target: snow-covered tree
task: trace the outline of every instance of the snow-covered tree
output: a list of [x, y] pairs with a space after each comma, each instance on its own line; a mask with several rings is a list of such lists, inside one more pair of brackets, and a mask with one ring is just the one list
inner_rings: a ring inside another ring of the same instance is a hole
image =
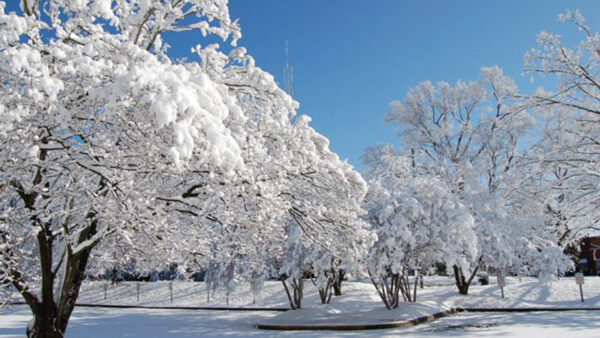
[[[359, 259], [364, 255], [371, 239], [365, 224], [360, 218], [363, 212], [361, 206], [366, 190], [366, 184], [359, 174], [348, 164], [339, 160], [338, 156], [331, 152], [328, 147], [328, 140], [308, 126], [309, 119], [300, 116], [294, 123], [295, 130], [290, 139], [296, 143], [295, 149], [301, 150], [295, 157], [304, 161], [304, 172], [291, 175], [290, 188], [286, 193], [292, 205], [288, 213], [291, 217], [283, 253], [280, 274], [299, 279], [304, 268], [297, 265], [296, 258], [304, 257], [304, 264], [310, 274], [316, 277], [317, 285], [323, 295], [331, 292], [333, 280], [331, 269], [344, 266], [349, 270], [356, 270]], [[339, 267], [337, 260], [343, 260]], [[326, 295], [323, 300], [329, 299]]]
[[552, 196], [546, 203], [549, 220], [549, 224], [553, 225], [559, 238], [559, 244], [566, 249], [573, 246], [588, 233], [599, 228], [600, 216], [600, 197], [598, 190], [600, 169], [600, 79], [598, 75], [600, 68], [600, 38], [598, 33], [591, 30], [581, 13], [575, 10], [559, 15], [559, 21], [572, 23], [584, 37], [576, 46], [571, 47], [565, 44], [559, 35], [546, 32], [540, 33], [537, 38], [538, 47], [531, 50], [525, 56], [526, 62], [525, 71], [532, 75], [549, 76], [556, 80], [556, 87], [551, 90], [540, 88], [531, 95], [522, 95], [535, 110], [539, 119], [543, 122], [540, 142], [532, 150], [529, 157], [539, 178], [538, 190], [542, 196]]
[[243, 121], [243, 113], [226, 87], [213, 81], [197, 62], [174, 64], [165, 53], [166, 47], [160, 34], [171, 31], [196, 30], [204, 34], [215, 34], [234, 43], [241, 36], [237, 24], [229, 19], [227, 2], [218, 0], [186, 1], [37, 1], [22, 0], [20, 13], [5, 13], [5, 3], [0, 1], [0, 71], [2, 75], [0, 102], [0, 220], [0, 274], [3, 284], [12, 285], [23, 297], [35, 316], [27, 330], [28, 336], [59, 337], [64, 335], [89, 260], [95, 247], [114, 238], [132, 246], [152, 244], [158, 249], [172, 242], [160, 239], [168, 223], [157, 216], [154, 199], [162, 190], [161, 183], [175, 179], [180, 171], [190, 167], [229, 172], [242, 167], [241, 149], [231, 134], [243, 131], [239, 126], [224, 124], [225, 119]]
[[567, 148], [579, 142], [579, 136], [571, 132], [576, 122], [571, 109], [559, 106], [547, 106], [533, 109], [539, 122], [539, 139], [523, 154], [522, 158], [513, 175], [517, 178], [512, 195], [518, 203], [512, 203], [521, 207], [528, 205], [528, 210], [537, 209], [538, 217], [543, 218], [534, 222], [542, 222], [553, 235], [556, 245], [576, 261], [578, 253], [579, 241], [594, 228], [594, 212], [585, 200], [587, 194], [582, 194], [579, 184], [584, 182], [579, 179], [575, 168], [578, 164], [566, 160], [565, 155], [570, 154]]
[[[560, 239], [554, 226], [550, 226], [547, 210], [549, 198], [540, 198], [531, 192], [527, 187], [530, 173], [521, 172], [519, 174], [519, 186], [513, 186], [506, 199], [508, 213], [504, 215], [503, 220], [511, 230], [508, 236], [504, 240], [504, 244], [509, 246], [512, 251], [510, 255], [504, 255], [497, 258], [492, 267], [507, 273], [537, 276], [542, 282], [572, 269], [573, 263], [568, 255], [564, 255], [564, 248], [560, 244]], [[522, 171], [531, 170], [530, 166], [523, 166]]]
[[[211, 285], [228, 289], [244, 281], [258, 286], [266, 277], [279, 277], [283, 282], [293, 308], [301, 307], [303, 277], [311, 275], [320, 283], [322, 274], [330, 275], [332, 262], [349, 270], [356, 269], [358, 257], [366, 252], [365, 224], [358, 218], [362, 213], [361, 202], [366, 192], [366, 185], [358, 173], [328, 149], [329, 141], [309, 126], [309, 116], [295, 116], [298, 104], [276, 84], [272, 76], [254, 65], [254, 61], [243, 48], [238, 48], [226, 54], [210, 46], [198, 51], [205, 69], [214, 82], [225, 84], [240, 103], [246, 118], [242, 123], [245, 133], [233, 136], [240, 144], [244, 167], [233, 174], [191, 172], [184, 180], [183, 186], [199, 187], [190, 191], [178, 189], [180, 195], [161, 198], [180, 213], [180, 217], [190, 216], [197, 226], [207, 227], [209, 249], [197, 265], [223, 271], [210, 271]], [[205, 207], [209, 198], [213, 199], [210, 209]], [[212, 181], [205, 178], [211, 175], [218, 178]], [[324, 261], [325, 256], [333, 258]]]
[[[403, 139], [406, 153], [410, 152], [414, 161], [425, 168], [427, 172], [439, 177], [474, 217], [479, 256], [472, 261], [468, 270], [463, 266], [453, 266], [457, 286], [460, 293], [467, 294], [471, 282], [481, 267], [500, 269], [524, 263], [510, 244], [517, 234], [522, 235], [521, 225], [511, 219], [510, 195], [515, 186], [512, 172], [519, 157], [519, 141], [536, 122], [527, 114], [526, 107], [517, 97], [518, 93], [515, 83], [497, 67], [483, 67], [479, 81], [466, 82], [458, 81], [454, 87], [444, 82], [434, 85], [427, 81], [409, 90], [404, 100], [392, 102], [392, 110], [386, 120], [396, 126]], [[539, 234], [530, 230], [526, 235], [531, 243]]]
[[447, 266], [468, 267], [470, 262], [478, 256], [477, 238], [473, 225], [474, 221], [469, 211], [451, 191], [444, 182], [433, 175], [422, 172], [415, 168], [410, 158], [397, 155], [390, 146], [380, 146], [367, 149], [364, 159], [369, 186], [369, 192], [365, 201], [368, 212], [367, 220], [374, 226], [378, 239], [370, 250], [367, 262], [367, 268], [372, 281], [386, 307], [390, 309], [398, 307], [401, 294], [404, 301], [415, 302], [419, 274], [415, 274], [414, 287], [411, 291], [409, 280], [409, 270], [424, 272], [438, 264], [443, 264]]

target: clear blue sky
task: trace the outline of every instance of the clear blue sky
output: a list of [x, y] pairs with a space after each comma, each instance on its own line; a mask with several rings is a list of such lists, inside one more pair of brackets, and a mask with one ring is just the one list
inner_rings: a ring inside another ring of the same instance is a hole
[[477, 78], [481, 66], [498, 65], [525, 90], [532, 88], [528, 77], [521, 74], [524, 53], [535, 44], [536, 34], [543, 30], [574, 36], [578, 36], [574, 28], [557, 21], [557, 15], [569, 8], [580, 8], [593, 30], [600, 31], [600, 1], [516, 0], [489, 1], [399, 0], [300, 0], [292, 1], [270, 0], [230, 0], [230, 14], [240, 20], [243, 36], [240, 44], [246, 46], [258, 65], [274, 75], [281, 85], [285, 61], [285, 41], [288, 40], [294, 75], [295, 98], [300, 102], [300, 113], [313, 116], [313, 126], [331, 140], [331, 149], [360, 169], [360, 155], [367, 146], [379, 143], [399, 143], [392, 127], [382, 123], [391, 101], [402, 98], [409, 88], [425, 80], [455, 82], [458, 78], [466, 80]]
[[[230, 0], [230, 13], [233, 18], [239, 18], [243, 35], [239, 44], [246, 47], [258, 66], [272, 73], [281, 85], [285, 58], [285, 41], [289, 41], [289, 48], [294, 71], [295, 98], [300, 102], [300, 113], [312, 116], [315, 129], [330, 139], [332, 149], [360, 169], [359, 158], [366, 147], [379, 143], [400, 144], [391, 126], [382, 123], [391, 101], [402, 98], [409, 88], [425, 80], [454, 82], [458, 79], [468, 80], [477, 78], [481, 66], [499, 65], [525, 92], [532, 88], [527, 76], [522, 76], [523, 54], [534, 45], [537, 33], [544, 30], [560, 33], [577, 39], [577, 33], [571, 26], [557, 22], [557, 15], [569, 8], [580, 8], [593, 31], [600, 31], [600, 0], [488, 0], [411, 0]], [[184, 41], [185, 34], [167, 41], [172, 45], [171, 55], [189, 55], [189, 47], [201, 40]], [[11, 0], [6, 3], [9, 10], [17, 10], [17, 0]]]

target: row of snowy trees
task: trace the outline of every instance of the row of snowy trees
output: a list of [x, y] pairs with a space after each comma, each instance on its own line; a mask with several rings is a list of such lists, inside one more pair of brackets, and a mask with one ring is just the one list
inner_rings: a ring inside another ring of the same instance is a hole
[[[385, 146], [370, 148], [365, 155], [365, 179], [328, 149], [328, 140], [311, 128], [309, 116], [296, 116], [298, 104], [275, 83], [273, 76], [257, 67], [244, 48], [236, 46], [242, 31], [229, 16], [227, 0], [109, 0], [77, 1], [21, 0], [19, 13], [6, 13], [4, 2], [0, 2], [0, 141], [0, 282], [19, 291], [35, 315], [26, 332], [31, 337], [63, 337], [84, 277], [123, 263], [142, 273], [174, 264], [185, 274], [205, 269], [210, 288], [231, 291], [243, 281], [258, 291], [267, 278], [279, 278], [294, 310], [302, 305], [304, 280], [310, 278], [316, 284], [322, 303], [329, 302], [332, 292], [339, 294], [344, 276], [369, 275], [388, 309], [398, 306], [400, 298], [415, 302], [417, 291], [408, 284], [408, 270], [423, 271], [441, 263], [454, 273], [460, 293], [466, 293], [479, 268], [538, 274], [562, 272], [570, 266], [562, 252], [597, 222], [597, 180], [598, 56], [598, 37], [587, 30], [578, 12], [564, 15], [587, 32], [587, 40], [573, 52], [547, 33], [540, 36], [543, 51], [530, 53], [530, 70], [561, 74], [558, 92], [520, 95], [513, 82], [496, 67], [482, 69], [481, 80], [456, 85], [423, 83], [410, 91], [402, 102], [395, 103], [387, 121], [397, 126], [406, 145], [404, 153]], [[182, 31], [198, 32], [198, 41], [190, 41], [188, 60], [174, 60], [169, 56], [165, 33], [175, 36]], [[539, 142], [527, 152], [520, 152], [520, 141], [540, 120], [544, 122]], [[206, 40], [203, 36], [220, 37], [228, 46], [197, 44]]]

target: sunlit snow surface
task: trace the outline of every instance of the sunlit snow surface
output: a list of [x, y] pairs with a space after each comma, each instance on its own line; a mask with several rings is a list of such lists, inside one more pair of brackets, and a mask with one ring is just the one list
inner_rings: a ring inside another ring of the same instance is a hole
[[[265, 331], [254, 328], [252, 324], [273, 314], [262, 312], [221, 312], [214, 311], [144, 310], [122, 309], [117, 310], [78, 308], [74, 313], [66, 337], [167, 337], [171, 336], [184, 337], [218, 337], [247, 336], [276, 337], [280, 336], [311, 337], [334, 336], [373, 337], [402, 335], [410, 337], [537, 337], [598, 337], [600, 328], [600, 312], [594, 311], [515, 313], [472, 313], [460, 314], [410, 328], [364, 331], [341, 332], [329, 331]], [[29, 310], [19, 305], [7, 315], [0, 316], [0, 337], [15, 337], [22, 336], [29, 316]]]
[[[67, 330], [67, 337], [115, 337], [119, 336], [150, 337], [298, 336], [318, 337], [323, 336], [395, 336], [402, 335], [410, 337], [562, 337], [600, 337], [600, 311], [539, 312], [527, 313], [462, 313], [410, 328], [367, 331], [340, 332], [326, 331], [293, 331], [287, 332], [259, 330], [253, 327], [256, 323], [276, 320], [272, 317], [295, 317], [296, 324], [315, 319], [309, 317], [333, 315], [342, 324], [356, 324], [356, 313], [361, 312], [377, 314], [385, 311], [372, 286], [367, 283], [345, 283], [345, 296], [332, 298], [330, 305], [321, 306], [312, 286], [308, 282], [303, 310], [291, 313], [246, 311], [164, 310], [76, 308]], [[600, 307], [600, 278], [586, 278], [584, 286], [586, 303], [579, 301], [579, 291], [572, 278], [564, 278], [544, 286], [533, 279], [524, 279], [520, 284], [516, 278], [510, 278], [505, 290], [506, 298], [501, 300], [497, 285], [483, 286], [474, 285], [469, 296], [459, 296], [452, 285], [438, 286], [452, 283], [449, 278], [430, 278], [427, 284], [434, 285], [419, 291], [419, 303], [416, 307], [403, 303], [398, 313], [413, 313], [418, 317], [425, 308], [433, 311], [453, 306], [478, 307], [543, 307]], [[138, 303], [134, 283], [125, 283], [109, 288], [106, 302], [103, 293], [102, 283], [87, 283], [81, 298], [87, 302], [156, 305], [170, 305], [168, 283], [147, 283], [142, 285], [140, 299]], [[205, 295], [202, 291], [203, 283], [174, 283], [174, 305], [185, 306], [225, 306], [224, 299], [218, 295], [207, 304]], [[230, 298], [230, 305], [240, 306], [281, 307], [287, 305], [279, 283], [267, 283], [261, 299], [252, 304], [252, 296], [247, 293], [234, 294]], [[26, 306], [15, 306], [5, 309], [0, 316], [0, 337], [23, 336], [25, 326], [30, 317], [30, 312]], [[343, 316], [344, 311], [353, 315]]]

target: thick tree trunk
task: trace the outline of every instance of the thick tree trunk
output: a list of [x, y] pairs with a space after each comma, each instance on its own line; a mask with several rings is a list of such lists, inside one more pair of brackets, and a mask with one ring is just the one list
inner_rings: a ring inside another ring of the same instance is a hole
[[83, 279], [85, 269], [91, 248], [72, 258], [66, 262], [65, 274], [63, 278], [63, 283], [59, 300], [57, 305], [51, 298], [48, 303], [39, 303], [36, 310], [33, 311], [34, 318], [29, 324], [26, 332], [28, 337], [63, 337], [68, 325], [69, 320], [75, 306]]
[[[41, 337], [46, 338], [63, 337], [68, 325], [69, 320], [76, 303], [89, 257], [94, 244], [74, 254], [71, 249], [67, 249], [63, 272], [57, 303], [54, 297], [54, 284], [57, 271], [52, 269], [52, 240], [38, 234], [38, 243], [40, 250], [40, 260], [42, 269], [42, 302], [37, 300], [30, 304], [34, 317], [28, 326], [26, 332], [28, 337]], [[82, 243], [92, 237], [96, 232], [96, 223], [92, 222], [90, 226], [79, 234], [78, 243]]]
[[41, 302], [36, 296], [36, 300], [32, 307], [34, 317], [28, 325], [26, 332], [28, 337], [63, 337], [65, 332], [57, 326], [57, 308], [54, 299], [54, 283], [56, 275], [53, 269], [53, 256], [54, 244], [49, 225], [41, 223], [37, 218], [33, 218], [33, 222], [35, 226], [40, 228], [37, 237], [41, 275]]
[[58, 316], [56, 322], [58, 328], [63, 332], [65, 332], [71, 315], [76, 303], [84, 276], [85, 270], [89, 256], [91, 252], [91, 248], [81, 253], [77, 256], [72, 258], [71, 262], [67, 262], [67, 267], [68, 273], [64, 278], [64, 283], [61, 292], [59, 304], [57, 311]]
[[342, 294], [342, 282], [341, 279], [338, 283], [334, 283], [333, 285], [334, 295], [337, 296], [341, 296]]
[[[27, 337], [34, 338], [62, 338], [64, 335], [59, 328], [55, 327], [55, 317], [51, 314], [39, 313], [34, 314], [34, 317], [28, 325], [26, 332]], [[40, 304], [41, 307], [44, 304]]]
[[335, 297], [336, 296], [341, 296], [342, 294], [342, 284], [345, 274], [345, 270], [341, 269], [340, 269], [335, 272], [335, 278], [334, 278], [332, 287], [333, 287]]
[[466, 280], [462, 271], [462, 269], [455, 265], [453, 268], [455, 280], [456, 285], [460, 294], [465, 295], [467, 295], [469, 286], [470, 285], [466, 284]]

